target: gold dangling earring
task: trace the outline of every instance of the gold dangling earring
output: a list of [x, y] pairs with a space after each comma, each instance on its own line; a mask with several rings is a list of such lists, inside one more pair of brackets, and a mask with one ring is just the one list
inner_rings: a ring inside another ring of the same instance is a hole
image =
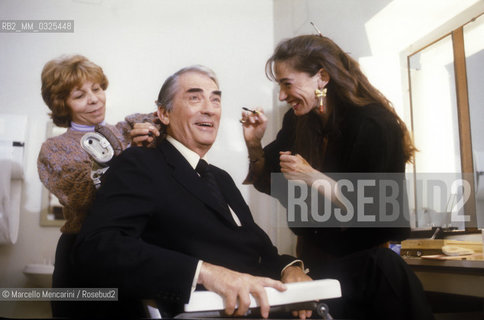
[[327, 88], [323, 88], [322, 90], [318, 89], [315, 90], [315, 94], [319, 101], [319, 110], [322, 114], [323, 113], [325, 108], [324, 107], [324, 97], [326, 97], [327, 93]]

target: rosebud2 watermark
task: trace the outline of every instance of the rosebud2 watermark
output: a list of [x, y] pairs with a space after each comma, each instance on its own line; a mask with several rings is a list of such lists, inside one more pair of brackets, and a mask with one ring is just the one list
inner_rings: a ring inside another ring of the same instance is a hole
[[287, 180], [282, 173], [273, 173], [271, 177], [271, 195], [279, 200], [287, 209], [287, 223], [291, 227], [410, 227], [410, 211], [417, 212], [414, 208], [431, 208], [431, 211], [450, 216], [443, 227], [457, 227], [462, 223], [470, 221], [470, 216], [464, 212], [464, 205], [468, 200], [472, 190], [470, 181], [462, 174], [418, 174], [414, 176], [410, 174], [398, 173], [336, 173], [328, 174], [328, 178], [317, 176], [312, 177], [302, 175], [296, 179]]

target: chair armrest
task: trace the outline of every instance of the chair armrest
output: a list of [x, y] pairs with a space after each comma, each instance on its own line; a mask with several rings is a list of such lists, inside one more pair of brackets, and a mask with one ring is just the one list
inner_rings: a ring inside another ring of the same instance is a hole
[[[322, 300], [341, 297], [341, 288], [338, 280], [330, 279], [324, 279], [312, 281], [290, 283], [286, 284], [288, 290], [280, 292], [273, 288], [269, 287], [265, 288], [268, 298], [269, 305], [274, 306], [311, 301]], [[194, 312], [220, 310], [225, 309], [222, 297], [216, 293], [209, 291], [194, 291], [191, 296], [189, 303], [184, 305], [184, 312]], [[259, 307], [259, 303], [250, 295], [251, 304], [249, 308], [254, 308]]]

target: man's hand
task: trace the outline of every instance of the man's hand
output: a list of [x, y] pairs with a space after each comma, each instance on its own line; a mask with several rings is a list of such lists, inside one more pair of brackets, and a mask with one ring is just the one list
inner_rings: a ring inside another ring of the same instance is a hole
[[[312, 278], [307, 275], [302, 269], [301, 267], [297, 266], [290, 266], [284, 269], [281, 279], [284, 283], [298, 282], [307, 281], [312, 281]], [[303, 320], [307, 318], [310, 318], [312, 314], [312, 310], [298, 310], [292, 312], [293, 316]]]
[[149, 123], [145, 122], [143, 123], [135, 123], [132, 130], [131, 129], [130, 134], [132, 141], [132, 145], [137, 146], [149, 146], [153, 142], [155, 137], [159, 136], [160, 134], [156, 127]]
[[[206, 289], [217, 293], [222, 296], [224, 301], [226, 315], [242, 316], [246, 314], [250, 305], [249, 293], [258, 301], [260, 307], [260, 311], [263, 318], [268, 318], [270, 306], [264, 287], [272, 287], [280, 291], [285, 291], [287, 287], [281, 282], [265, 277], [258, 277], [243, 273], [236, 272], [223, 267], [218, 266], [203, 262], [198, 279], [198, 284], [202, 284]], [[235, 309], [238, 302], [238, 307], [235, 312]]]

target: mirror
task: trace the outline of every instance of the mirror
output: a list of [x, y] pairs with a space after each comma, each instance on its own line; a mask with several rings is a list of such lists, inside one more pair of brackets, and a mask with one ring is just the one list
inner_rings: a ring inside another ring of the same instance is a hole
[[461, 166], [459, 133], [453, 57], [452, 37], [449, 35], [409, 57], [409, 64], [413, 120], [414, 142], [419, 151], [415, 155], [415, 168], [416, 175], [415, 192], [417, 196], [415, 201], [416, 228], [438, 227], [464, 227], [451, 224], [450, 214], [457, 196], [449, 188], [454, 180], [460, 178]]
[[411, 226], [418, 228], [440, 227], [474, 232], [484, 226], [484, 138], [484, 117], [482, 113], [484, 95], [482, 89], [483, 76], [481, 71], [484, 66], [484, 14], [480, 15], [430, 43], [424, 44], [417, 51], [407, 54], [410, 95], [410, 107], [413, 135], [418, 152], [415, 157], [413, 181], [413, 200], [411, 204], [416, 220]]
[[481, 89], [484, 82], [484, 76], [482, 72], [484, 69], [484, 42], [481, 40], [484, 39], [484, 14], [463, 27], [466, 60], [467, 78], [471, 132], [476, 191], [476, 215], [478, 228], [484, 228], [484, 114], [482, 111], [484, 108], [484, 90]]
[[409, 60], [413, 119], [414, 140], [419, 151], [415, 156], [415, 166], [416, 172], [434, 173], [457, 172], [461, 171], [459, 135], [457, 117], [457, 105], [455, 91], [452, 39], [450, 35], [421, 51], [411, 56]]
[[[62, 212], [63, 208], [59, 201], [57, 197], [51, 193], [43, 184], [42, 187], [42, 204], [40, 218], [40, 226], [47, 226], [58, 227], [62, 226], [65, 222]], [[47, 122], [46, 139], [52, 137], [59, 135], [65, 132], [68, 128], [61, 128], [54, 125], [52, 121]]]

